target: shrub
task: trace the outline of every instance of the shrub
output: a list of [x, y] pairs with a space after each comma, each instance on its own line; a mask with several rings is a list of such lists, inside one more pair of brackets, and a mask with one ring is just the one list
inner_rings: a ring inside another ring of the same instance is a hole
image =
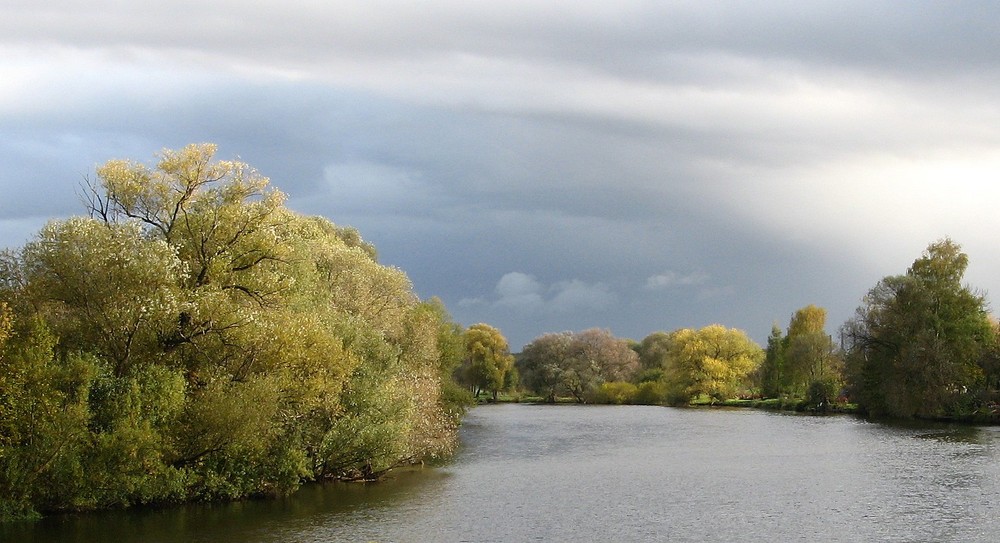
[[841, 388], [841, 384], [839, 380], [833, 377], [825, 377], [827, 378], [817, 379], [810, 384], [807, 394], [807, 405], [813, 407], [825, 410], [837, 397]]
[[594, 392], [591, 400], [593, 403], [621, 405], [633, 403], [635, 397], [637, 392], [637, 387], [631, 383], [618, 381], [602, 383]]
[[663, 383], [659, 381], [644, 381], [639, 384], [637, 388], [633, 403], [641, 405], [658, 405], [663, 403], [665, 398], [665, 387]]

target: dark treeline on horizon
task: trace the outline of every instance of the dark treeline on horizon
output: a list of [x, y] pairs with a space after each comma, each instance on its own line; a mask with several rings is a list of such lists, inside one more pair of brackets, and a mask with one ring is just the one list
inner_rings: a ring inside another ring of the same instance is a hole
[[861, 413], [874, 417], [977, 420], [993, 422], [1000, 393], [1000, 324], [989, 316], [986, 299], [962, 283], [969, 259], [958, 244], [948, 238], [932, 243], [904, 274], [885, 277], [866, 294], [854, 317], [840, 327], [837, 343], [826, 331], [826, 310], [811, 304], [794, 312], [786, 330], [774, 324], [765, 347], [758, 346], [743, 331], [719, 325], [652, 333], [640, 342], [616, 338], [605, 330], [543, 334], [528, 344], [518, 356], [515, 368], [520, 378], [521, 391], [551, 403], [561, 397], [580, 402], [684, 405], [723, 402], [736, 399], [779, 399], [777, 404], [820, 411], [854, 404]]

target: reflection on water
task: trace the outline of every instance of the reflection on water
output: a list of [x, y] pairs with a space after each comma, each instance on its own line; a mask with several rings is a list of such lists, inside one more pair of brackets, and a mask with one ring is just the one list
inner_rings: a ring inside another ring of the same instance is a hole
[[[923, 439], [928, 439], [955, 443], [984, 444], [983, 440], [984, 434], [981, 429], [977, 427], [961, 426], [955, 426], [939, 429], [935, 429], [931, 431], [923, 433], [918, 433], [916, 437]], [[987, 435], [984, 437], [991, 437]]]
[[288, 499], [54, 518], [37, 524], [0, 527], [1, 541], [229, 542], [684, 541], [763, 540], [784, 541], [994, 541], [1000, 532], [1000, 460], [996, 449], [1000, 430], [965, 426], [872, 424], [850, 417], [812, 417], [747, 410], [678, 409], [634, 406], [612, 407], [498, 405], [479, 407], [470, 412], [462, 431], [463, 445], [454, 460], [443, 467], [399, 472], [382, 484], [311, 485]]

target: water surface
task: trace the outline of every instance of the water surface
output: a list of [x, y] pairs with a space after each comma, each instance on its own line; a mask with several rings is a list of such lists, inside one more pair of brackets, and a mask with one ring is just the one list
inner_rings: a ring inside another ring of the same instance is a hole
[[371, 542], [690, 541], [1000, 541], [1000, 429], [989, 427], [873, 424], [848, 416], [816, 417], [747, 410], [681, 409], [634, 406], [552, 406], [500, 405], [477, 407], [470, 412], [462, 429], [463, 446], [453, 461], [442, 467], [399, 472], [382, 484], [310, 485], [289, 499], [51, 518], [35, 524], [0, 527], [2, 541], [135, 542]]

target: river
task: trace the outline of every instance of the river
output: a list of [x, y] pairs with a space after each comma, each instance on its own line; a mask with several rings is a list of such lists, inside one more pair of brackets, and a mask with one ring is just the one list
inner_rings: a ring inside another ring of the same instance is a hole
[[1000, 428], [938, 425], [892, 425], [871, 423], [848, 416], [817, 417], [751, 410], [681, 409], [657, 407], [496, 405], [473, 408], [463, 424], [461, 449], [453, 460], [441, 467], [398, 471], [383, 483], [310, 485], [288, 499], [53, 517], [35, 523], [0, 526], [0, 540], [14, 542], [210, 543], [317, 542], [473, 542], [804, 541], [994, 542], [1000, 538]]

